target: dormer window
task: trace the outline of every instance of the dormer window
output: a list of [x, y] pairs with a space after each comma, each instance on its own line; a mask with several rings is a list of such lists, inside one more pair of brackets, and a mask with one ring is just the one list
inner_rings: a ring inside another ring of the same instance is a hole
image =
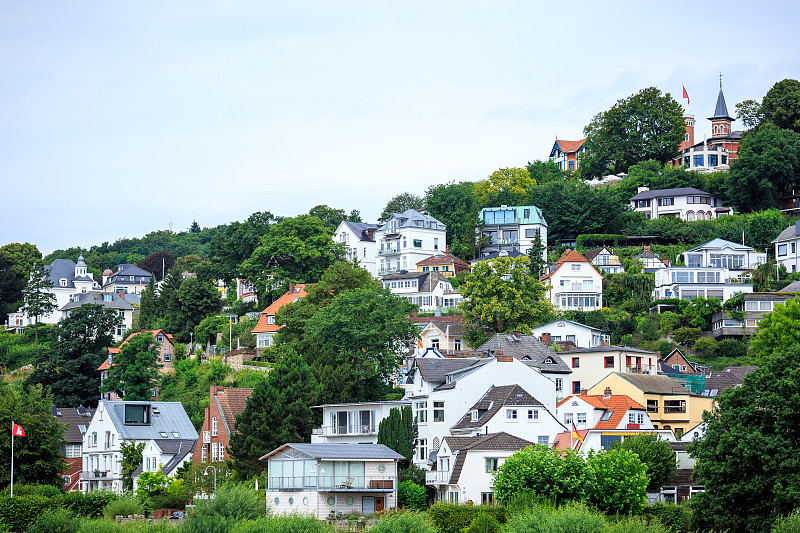
[[470, 414], [471, 418], [470, 422], [474, 422], [478, 421], [479, 417], [479, 413], [477, 409], [473, 409]]
[[112, 301], [113, 299], [113, 295], [111, 294], [104, 294], [103, 296], [103, 300], [106, 301]]
[[267, 324], [272, 325], [275, 323], [275, 319], [273, 315], [268, 315], [267, 318]]
[[65, 278], [61, 278], [60, 277], [59, 282], [60, 287], [66, 287], [67, 285], [67, 279]]
[[157, 342], [161, 343], [165, 340], [164, 339], [163, 335], [159, 334], [156, 338]]
[[551, 357], [547, 357], [544, 361], [545, 364], [555, 364], [555, 362]]
[[601, 421], [609, 421], [613, 413], [613, 411], [606, 411], [603, 415], [601, 419]]
[[130, 404], [125, 406], [124, 413], [125, 417], [124, 422], [127, 425], [150, 425], [150, 406], [146, 404]]

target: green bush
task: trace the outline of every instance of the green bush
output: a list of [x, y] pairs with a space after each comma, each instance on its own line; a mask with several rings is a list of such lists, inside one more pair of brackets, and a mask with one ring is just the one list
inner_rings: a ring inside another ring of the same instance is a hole
[[380, 518], [379, 522], [368, 531], [371, 533], [437, 533], [437, 531], [431, 524], [424, 514], [412, 512], [406, 512], [406, 513], [386, 515]]
[[618, 521], [607, 524], [605, 531], [608, 533], [674, 533], [672, 529], [660, 523], [657, 519], [650, 521], [640, 517], [627, 517]]
[[111, 501], [103, 508], [102, 513], [105, 518], [112, 520], [114, 520], [116, 516], [121, 516], [126, 517], [132, 515], [140, 515], [145, 513], [145, 509], [140, 500], [134, 496], [128, 495], [115, 500]]
[[97, 490], [88, 493], [78, 492], [73, 492], [63, 495], [58, 504], [58, 506], [68, 510], [79, 516], [91, 518], [98, 518], [103, 516], [103, 509], [112, 501], [117, 499], [116, 494], [110, 491], [104, 490]]
[[506, 508], [497, 506], [479, 506], [463, 505], [447, 503], [437, 503], [430, 507], [428, 514], [437, 530], [441, 533], [459, 533], [470, 525], [480, 513], [488, 514], [494, 517], [499, 523], [506, 523]]
[[192, 533], [228, 533], [239, 521], [248, 520], [256, 520], [266, 515], [266, 507], [262, 494], [242, 484], [228, 483], [219, 487], [213, 499], [199, 501], [193, 510], [184, 521], [183, 527]]
[[398, 505], [402, 507], [407, 507], [414, 510], [423, 511], [427, 508], [427, 497], [425, 488], [411, 481], [401, 481], [398, 486]]
[[45, 513], [38, 516], [31, 526], [27, 529], [27, 533], [78, 533], [81, 525], [81, 519], [65, 509], [57, 509], [52, 512]]
[[729, 357], [734, 358], [739, 357], [743, 357], [747, 355], [747, 345], [740, 341], [733, 339], [727, 339], [718, 342], [717, 350], [720, 357]]
[[646, 491], [649, 481], [646, 464], [642, 463], [636, 453], [616, 447], [599, 453], [589, 452], [586, 462], [587, 477], [586, 502], [610, 514], [627, 514], [640, 512], [646, 501]]
[[282, 516], [266, 517], [255, 520], [248, 520], [237, 523], [232, 529], [232, 533], [325, 533], [332, 530], [324, 521], [317, 520], [313, 515], [280, 515]]
[[713, 338], [709, 337], [701, 337], [696, 340], [693, 347], [696, 352], [703, 356], [711, 356], [718, 348], [718, 343]]
[[[35, 495], [44, 496], [50, 498], [56, 497], [63, 494], [61, 489], [53, 485], [33, 484], [16, 484], [14, 487], [14, 493], [15, 497], [20, 496]], [[2, 492], [3, 495], [10, 495], [10, 487], [7, 486]]]
[[486, 513], [480, 513], [472, 522], [469, 526], [461, 531], [464, 533], [498, 533], [500, 529], [501, 525], [494, 517]]
[[572, 502], [558, 508], [548, 505], [537, 505], [518, 515], [512, 516], [502, 533], [605, 533], [607, 526], [606, 518], [603, 514], [591, 510], [585, 505]]
[[781, 517], [776, 520], [771, 530], [771, 533], [800, 533], [800, 511], [797, 511], [788, 517]]
[[10, 530], [17, 531], [24, 531], [31, 523], [32, 518], [45, 514], [54, 508], [54, 499], [38, 494], [17, 495], [15, 489], [15, 494], [13, 499], [8, 496], [4, 496], [0, 497], [0, 528], [4, 527]]
[[654, 504], [646, 505], [643, 511], [643, 516], [649, 520], [657, 520], [673, 533], [685, 533], [690, 531], [691, 523], [691, 509], [688, 503], [678, 505], [658, 502]]
[[672, 335], [672, 339], [677, 343], [682, 345], [691, 347], [700, 336], [701, 330], [698, 328], [683, 327], [675, 330]]

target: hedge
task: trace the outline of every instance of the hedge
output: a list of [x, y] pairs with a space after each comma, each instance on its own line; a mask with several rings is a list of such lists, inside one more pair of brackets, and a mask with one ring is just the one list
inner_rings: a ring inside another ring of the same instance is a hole
[[41, 495], [29, 494], [16, 496], [13, 499], [9, 496], [4, 495], [0, 497], [0, 531], [4, 528], [13, 531], [25, 531], [33, 522], [38, 517], [51, 511], [56, 508], [56, 499]]
[[248, 366], [268, 367], [272, 367], [272, 364], [268, 362], [264, 361], [245, 361], [241, 364]]
[[483, 506], [463, 505], [447, 503], [437, 503], [430, 507], [428, 514], [437, 529], [442, 533], [459, 533], [464, 529], [470, 526], [477, 517], [481, 514], [488, 514], [501, 523], [506, 523], [506, 508], [498, 506]]

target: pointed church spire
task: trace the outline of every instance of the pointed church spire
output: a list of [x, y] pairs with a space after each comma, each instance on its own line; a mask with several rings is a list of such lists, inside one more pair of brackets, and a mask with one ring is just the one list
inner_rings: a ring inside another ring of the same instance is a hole
[[735, 119], [729, 116], [723, 92], [722, 87], [722, 72], [719, 76], [720, 89], [715, 109], [713, 116], [708, 118], [710, 120], [727, 119], [725, 120], [734, 121]]

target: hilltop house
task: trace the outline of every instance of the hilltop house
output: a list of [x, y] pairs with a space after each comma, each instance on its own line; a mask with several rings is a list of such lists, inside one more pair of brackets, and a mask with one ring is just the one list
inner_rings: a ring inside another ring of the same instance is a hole
[[740, 271], [751, 270], [767, 262], [766, 252], [760, 252], [751, 247], [717, 238], [682, 253], [685, 265], [692, 268], [705, 267], [724, 268], [728, 270]]
[[307, 294], [305, 284], [290, 284], [289, 289], [286, 293], [273, 302], [262, 312], [256, 325], [251, 331], [256, 337], [256, 343], [257, 353], [259, 353], [265, 348], [274, 345], [273, 337], [281, 326], [275, 322], [275, 316], [279, 309], [288, 304], [296, 302]]
[[412, 405], [407, 401], [377, 401], [373, 402], [326, 404], [314, 407], [322, 409], [323, 426], [312, 429], [311, 443], [346, 444], [377, 444], [378, 429], [380, 422], [387, 418], [392, 409], [400, 409]]
[[466, 350], [464, 338], [465, 332], [462, 315], [450, 315], [448, 316], [418, 317], [411, 317], [411, 321], [420, 328], [419, 337], [414, 347], [413, 356], [421, 356], [428, 348], [433, 348], [440, 354], [453, 354]]
[[375, 230], [374, 235], [377, 248], [378, 261], [378, 276], [382, 277], [389, 274], [395, 274], [414, 269], [418, 262], [444, 249], [446, 245], [446, 226], [435, 218], [413, 209], [409, 209], [402, 213], [392, 213], [387, 221]]
[[562, 310], [598, 310], [602, 308], [603, 276], [587, 259], [573, 250], [567, 250], [555, 264], [550, 266], [547, 273], [540, 280], [549, 283], [548, 296], [555, 309]]
[[68, 317], [74, 309], [86, 304], [99, 305], [105, 308], [114, 309], [122, 320], [120, 324], [115, 328], [113, 339], [116, 341], [122, 340], [125, 336], [126, 331], [132, 327], [133, 315], [135, 309], [133, 305], [127, 301], [125, 292], [115, 293], [109, 293], [93, 291], [85, 293], [74, 294], [71, 301], [59, 309], [62, 314], [62, 318]]
[[[503, 205], [499, 207], [483, 208], [479, 214], [479, 219], [483, 222], [482, 235], [486, 240], [486, 244], [482, 246], [481, 255], [504, 251], [508, 252], [517, 251], [525, 254], [534, 244], [538, 232], [542, 244], [546, 249], [547, 241], [547, 225], [540, 208], [531, 205], [527, 206], [509, 206]], [[546, 250], [543, 250], [543, 258], [546, 262]]]
[[585, 145], [586, 138], [576, 141], [560, 140], [556, 139], [549, 156], [549, 160], [555, 162], [560, 170], [572, 171], [577, 170], [579, 166], [580, 157], [587, 152]]
[[775, 254], [777, 262], [791, 272], [795, 272], [800, 271], [800, 260], [798, 256], [800, 253], [798, 249], [800, 246], [800, 219], [795, 224], [783, 230], [772, 242], [775, 247]]
[[120, 264], [115, 271], [106, 270], [103, 274], [102, 285], [104, 291], [118, 293], [122, 291], [126, 293], [141, 294], [141, 291], [148, 286], [152, 274], [141, 268], [135, 265], [129, 264]]
[[584, 348], [597, 347], [610, 342], [610, 337], [597, 328], [589, 326], [565, 319], [566, 320], [557, 320], [532, 328], [531, 333], [535, 336], [539, 337], [545, 345], [566, 341], [571, 342], [578, 348]]
[[389, 289], [395, 295], [406, 298], [411, 303], [418, 306], [421, 311], [431, 311], [455, 308], [463, 299], [457, 289], [453, 288], [452, 281], [441, 272], [432, 271], [424, 272], [411, 272], [390, 274], [383, 276], [382, 281], [383, 286]]
[[733, 214], [731, 208], [722, 206], [722, 200], [716, 196], [698, 189], [689, 187], [657, 190], [651, 190], [647, 187], [638, 187], [638, 193], [630, 199], [632, 211], [644, 213], [647, 219], [653, 219], [661, 217], [676, 217], [686, 221], [703, 220], [710, 220], [723, 215]]
[[416, 268], [418, 272], [439, 272], [446, 277], [453, 277], [462, 271], [469, 271], [471, 267], [468, 263], [450, 253], [449, 250], [437, 253], [417, 263]]
[[592, 263], [596, 267], [603, 272], [612, 274], [624, 272], [624, 269], [618, 256], [614, 255], [611, 250], [604, 246], [600, 248], [591, 250], [585, 253], [584, 257]]
[[345, 257], [348, 261], [353, 262], [358, 261], [359, 266], [370, 272], [373, 276], [377, 276], [377, 262], [376, 243], [374, 234], [379, 226], [377, 224], [373, 224], [342, 221], [337, 228], [333, 238], [337, 242], [341, 243], [345, 248]]

